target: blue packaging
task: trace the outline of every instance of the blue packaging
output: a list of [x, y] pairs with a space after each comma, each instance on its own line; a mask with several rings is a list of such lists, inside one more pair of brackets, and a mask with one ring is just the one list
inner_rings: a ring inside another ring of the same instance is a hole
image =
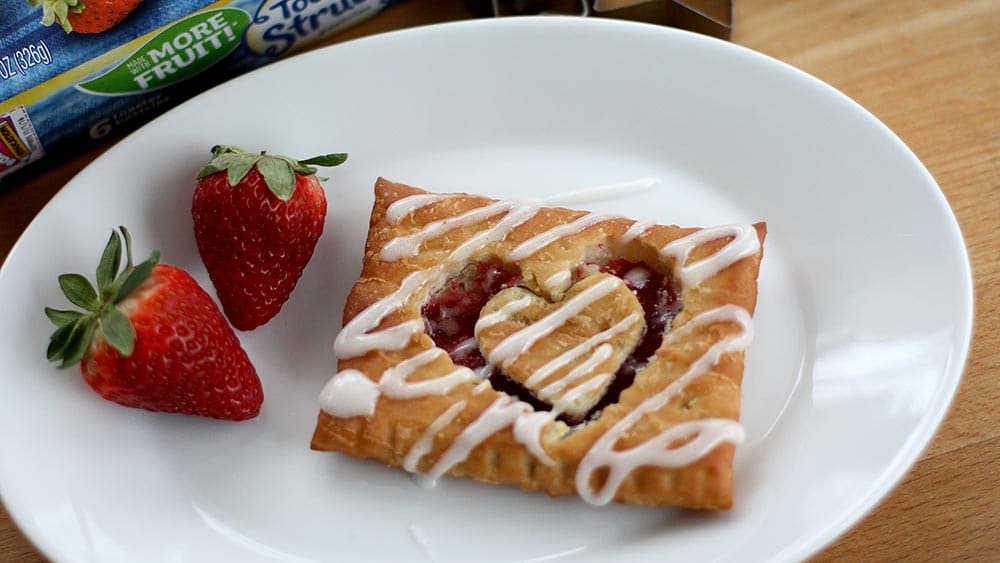
[[111, 13], [101, 13], [109, 3], [86, 0], [2, 0], [0, 10], [0, 178], [43, 157], [47, 150], [80, 147], [118, 131], [129, 131], [172, 106], [216, 84], [300, 50], [304, 46], [372, 16], [400, 0], [119, 0]]

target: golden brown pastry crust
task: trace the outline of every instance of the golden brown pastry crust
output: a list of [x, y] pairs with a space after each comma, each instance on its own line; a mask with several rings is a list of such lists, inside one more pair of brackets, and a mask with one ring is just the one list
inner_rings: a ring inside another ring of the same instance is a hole
[[[542, 430], [541, 445], [555, 463], [546, 465], [517, 440], [510, 425], [494, 434], [473, 449], [467, 459], [453, 466], [446, 474], [560, 495], [576, 494], [575, 475], [583, 456], [607, 430], [646, 398], [664, 389], [714, 344], [738, 331], [734, 323], [720, 322], [697, 328], [674, 343], [666, 341], [615, 404], [606, 407], [599, 417], [572, 430], [556, 420]], [[462, 382], [445, 395], [432, 395], [402, 400], [381, 396], [373, 415], [338, 418], [321, 410], [312, 441], [313, 450], [332, 450], [399, 466], [430, 424], [459, 400], [467, 402], [455, 419], [436, 434], [431, 448], [417, 466], [426, 472], [469, 424], [502, 395], [490, 387], [475, 393], [476, 382]], [[477, 224], [459, 228], [425, 242], [416, 256], [385, 262], [379, 255], [388, 241], [418, 231], [426, 224], [495, 202], [485, 197], [457, 195], [420, 208], [393, 225], [385, 218], [388, 206], [405, 197], [428, 192], [379, 178], [375, 187], [375, 197], [361, 276], [348, 297], [344, 313], [345, 325], [361, 312], [396, 290], [407, 275], [442, 263], [453, 249], [482, 229], [502, 219], [502, 214]], [[645, 262], [662, 273], [672, 272], [674, 259], [659, 252], [666, 244], [699, 230], [672, 226], [653, 226], [628, 243], [619, 242], [634, 221], [623, 218], [602, 222], [558, 240], [518, 263], [524, 287], [555, 302], [563, 298], [567, 288], [545, 287], [545, 281], [584, 262], [616, 257]], [[731, 507], [733, 445], [723, 443], [695, 462], [677, 469], [643, 466], [631, 471], [614, 495], [615, 502], [716, 509]], [[743, 362], [743, 352], [724, 353], [708, 373], [690, 382], [661, 409], [647, 414], [617, 442], [616, 451], [632, 447], [681, 422], [709, 418], [738, 419]], [[756, 282], [762, 251], [733, 263], [694, 287], [682, 287], [683, 309], [673, 321], [671, 333], [703, 311], [732, 303], [752, 313], [756, 303]], [[469, 261], [505, 257], [520, 243], [541, 232], [583, 216], [587, 212], [544, 207], [502, 240], [481, 246]], [[426, 332], [415, 335], [405, 349], [397, 351], [373, 350], [361, 356], [340, 360], [338, 370], [355, 369], [377, 382], [386, 370], [435, 344]], [[409, 320], [422, 321], [420, 308], [432, 292], [463, 264], [458, 264], [415, 293], [405, 305], [382, 320], [380, 327], [390, 327]], [[412, 374], [409, 381], [418, 381], [457, 369], [444, 353]], [[688, 262], [713, 254], [729, 241], [724, 237], [695, 247]], [[753, 226], [762, 244], [767, 228], [762, 222]], [[599, 470], [593, 484], [604, 478]]]

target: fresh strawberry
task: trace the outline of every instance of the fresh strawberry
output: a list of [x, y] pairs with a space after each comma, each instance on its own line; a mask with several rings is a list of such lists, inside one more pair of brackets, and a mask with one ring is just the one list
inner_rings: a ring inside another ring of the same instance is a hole
[[109, 30], [126, 18], [139, 4], [142, 0], [27, 0], [31, 6], [43, 6], [42, 24], [48, 26], [56, 22], [68, 33], [74, 32], [88, 34], [100, 33]]
[[192, 206], [195, 235], [199, 250], [226, 315], [234, 326], [241, 330], [250, 330], [267, 322], [277, 314], [290, 295], [312, 255], [324, 228], [327, 206], [325, 194], [312, 165], [337, 166], [346, 160], [347, 154], [331, 154], [298, 161], [283, 156], [249, 153], [234, 146], [217, 146], [212, 149], [214, 157], [199, 173]]
[[159, 253], [154, 250], [149, 260], [133, 266], [129, 233], [121, 226], [127, 257], [125, 268], [118, 272], [122, 256], [122, 244], [117, 232], [112, 233], [97, 270], [97, 290], [80, 274], [65, 274], [59, 277], [59, 283], [69, 301], [87, 311], [45, 309], [45, 313], [58, 328], [51, 337], [46, 357], [65, 368], [79, 362], [85, 380], [100, 396], [123, 405], [155, 411], [172, 412], [232, 420], [245, 420], [258, 415], [263, 399], [262, 388], [255, 370], [233, 331], [211, 298], [188, 273], [178, 268], [158, 263]]

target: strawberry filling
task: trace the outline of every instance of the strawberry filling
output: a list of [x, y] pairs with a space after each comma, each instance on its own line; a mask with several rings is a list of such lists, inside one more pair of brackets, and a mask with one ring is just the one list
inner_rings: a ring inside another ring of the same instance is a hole
[[[474, 328], [482, 308], [497, 292], [520, 283], [520, 277], [515, 271], [496, 261], [485, 261], [469, 266], [431, 295], [421, 309], [427, 331], [437, 346], [445, 350], [456, 364], [476, 370], [486, 367], [487, 362], [475, 341]], [[598, 272], [604, 272], [621, 278], [634, 293], [643, 309], [646, 329], [642, 338], [630, 356], [622, 363], [606, 393], [590, 411], [578, 417], [560, 416], [560, 420], [570, 424], [579, 424], [596, 416], [608, 405], [617, 402], [622, 392], [633, 383], [636, 373], [645, 366], [662, 342], [663, 335], [681, 309], [677, 286], [670, 276], [665, 276], [647, 265], [620, 259], [600, 264], [586, 264], [577, 268], [576, 279]], [[516, 397], [538, 410], [551, 410], [551, 405], [539, 399], [520, 384], [496, 369], [492, 369], [489, 376], [492, 388]]]
[[457, 276], [451, 279], [430, 297], [421, 310], [427, 331], [438, 347], [444, 349], [455, 363], [475, 370], [486, 366], [486, 361], [475, 342], [474, 330], [480, 311], [492, 297], [505, 288], [515, 286], [520, 280], [520, 275], [497, 262], [478, 262], [467, 267]]

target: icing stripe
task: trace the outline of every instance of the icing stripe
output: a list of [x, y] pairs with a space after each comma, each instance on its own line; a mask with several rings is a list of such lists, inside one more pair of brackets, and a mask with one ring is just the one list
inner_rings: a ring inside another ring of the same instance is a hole
[[474, 326], [474, 334], [478, 336], [481, 331], [495, 325], [508, 320], [511, 314], [518, 312], [530, 306], [533, 301], [531, 297], [526, 296], [505, 304], [499, 309], [486, 315], [481, 316]]
[[452, 422], [466, 406], [466, 401], [462, 400], [453, 404], [433, 421], [418, 440], [410, 449], [406, 455], [402, 466], [407, 471], [413, 473], [417, 471], [417, 466], [420, 460], [433, 448], [433, 444], [436, 434]]
[[572, 278], [572, 273], [569, 271], [563, 271], [552, 275], [548, 278], [547, 278], [543, 284], [546, 290], [553, 291], [567, 288]]
[[614, 347], [610, 344], [605, 343], [599, 346], [589, 358], [572, 369], [564, 376], [549, 384], [538, 391], [539, 398], [547, 400], [560, 393], [572, 383], [592, 372], [597, 366], [611, 358], [614, 352]]
[[502, 394], [474, 421], [463, 430], [448, 449], [440, 457], [428, 473], [429, 478], [436, 479], [444, 474], [455, 465], [466, 460], [473, 449], [495, 433], [513, 424], [522, 415], [533, 411], [530, 406], [522, 402], [514, 401], [510, 396]]
[[536, 386], [547, 379], [553, 373], [600, 343], [609, 340], [632, 325], [642, 320], [642, 316], [637, 313], [633, 313], [606, 330], [594, 335], [583, 342], [546, 363], [532, 374], [525, 382], [525, 386], [530, 387]]
[[509, 258], [514, 261], [519, 261], [531, 256], [562, 237], [579, 233], [596, 224], [618, 218], [620, 216], [600, 213], [589, 213], [569, 223], [561, 224], [537, 235], [523, 242], [510, 252]]
[[411, 273], [405, 278], [398, 289], [370, 306], [357, 315], [341, 329], [334, 342], [334, 351], [338, 358], [343, 359], [361, 356], [372, 350], [383, 350], [396, 351], [407, 347], [413, 335], [424, 331], [424, 323], [415, 319], [369, 334], [369, 332], [375, 330], [386, 316], [402, 307], [417, 290], [421, 289], [439, 271], [435, 269]]
[[657, 178], [651, 177], [643, 177], [632, 181], [601, 185], [561, 193], [545, 198], [543, 202], [550, 205], [558, 205], [577, 204], [619, 198], [636, 193], [647, 191], [661, 181]]
[[380, 392], [377, 385], [361, 372], [353, 369], [348, 369], [340, 372], [330, 379], [321, 391], [319, 401], [321, 409], [331, 415], [340, 418], [348, 418], [356, 416], [369, 416], [374, 413]]
[[458, 344], [453, 348], [452, 353], [460, 357], [465, 354], [469, 351], [474, 349], [478, 349], [478, 345], [474, 337], [469, 337]]
[[611, 373], [603, 373], [595, 376], [567, 392], [561, 397], [552, 403], [552, 413], [559, 414], [573, 407], [578, 399], [587, 394], [602, 388], [613, 376]]
[[419, 368], [447, 355], [445, 351], [439, 348], [431, 348], [401, 362], [385, 371], [379, 381], [379, 387], [384, 394], [395, 399], [408, 399], [432, 395], [443, 395], [448, 393], [454, 386], [466, 381], [478, 381], [479, 379], [469, 368], [461, 367], [445, 375], [412, 383], [405, 380]]
[[372, 381], [362, 372], [352, 369], [347, 369], [335, 374], [322, 390], [320, 396], [320, 407], [329, 414], [341, 418], [373, 414], [378, 399], [382, 394], [393, 399], [405, 400], [432, 395], [444, 395], [450, 392], [455, 386], [464, 382], [481, 380], [472, 370], [462, 367], [440, 376], [413, 382], [406, 381], [415, 371], [447, 354], [444, 350], [435, 347], [423, 351], [407, 359], [384, 371], [377, 383]]
[[635, 221], [621, 237], [620, 236], [619, 242], [623, 244], [627, 243], [642, 235], [652, 227], [655, 226], [655, 222], [651, 221]]
[[[752, 225], [727, 225], [699, 230], [685, 237], [670, 242], [661, 249], [661, 253], [675, 258], [675, 274], [682, 282], [685, 287], [693, 287], [743, 258], [755, 255], [761, 249], [756, 230]], [[686, 264], [688, 258], [693, 249], [705, 243], [725, 237], [734, 237], [730, 242], [713, 254], [690, 264]]]
[[499, 202], [476, 208], [461, 214], [430, 223], [417, 232], [395, 238], [387, 242], [383, 247], [380, 254], [381, 259], [388, 262], [392, 262], [405, 257], [412, 257], [417, 255], [421, 244], [429, 240], [443, 235], [453, 230], [475, 224], [491, 217], [510, 210], [516, 205], [511, 202]]
[[451, 194], [417, 194], [400, 199], [391, 204], [386, 211], [385, 218], [391, 224], [398, 224], [402, 219], [420, 209], [439, 201], [453, 197]]
[[488, 229], [473, 236], [454, 250], [448, 258], [449, 261], [459, 262], [467, 260], [475, 253], [490, 243], [505, 240], [511, 231], [531, 218], [540, 211], [537, 207], [526, 205], [517, 205], [502, 219]]
[[519, 356], [530, 349], [537, 340], [551, 333], [592, 303], [612, 292], [620, 281], [616, 278], [609, 277], [594, 284], [578, 294], [567, 300], [559, 307], [541, 319], [509, 336], [496, 345], [489, 355], [489, 360], [492, 364], [507, 367]]
[[475, 372], [480, 379], [488, 380], [493, 374], [495, 370], [494, 366], [493, 366], [487, 362], [484, 366], [476, 369]]
[[513, 431], [516, 441], [526, 446], [533, 455], [547, 465], [554, 465], [555, 461], [549, 456], [541, 446], [541, 434], [545, 426], [554, 421], [556, 414], [549, 412], [542, 411], [538, 412], [527, 412], [517, 417], [514, 422]]

